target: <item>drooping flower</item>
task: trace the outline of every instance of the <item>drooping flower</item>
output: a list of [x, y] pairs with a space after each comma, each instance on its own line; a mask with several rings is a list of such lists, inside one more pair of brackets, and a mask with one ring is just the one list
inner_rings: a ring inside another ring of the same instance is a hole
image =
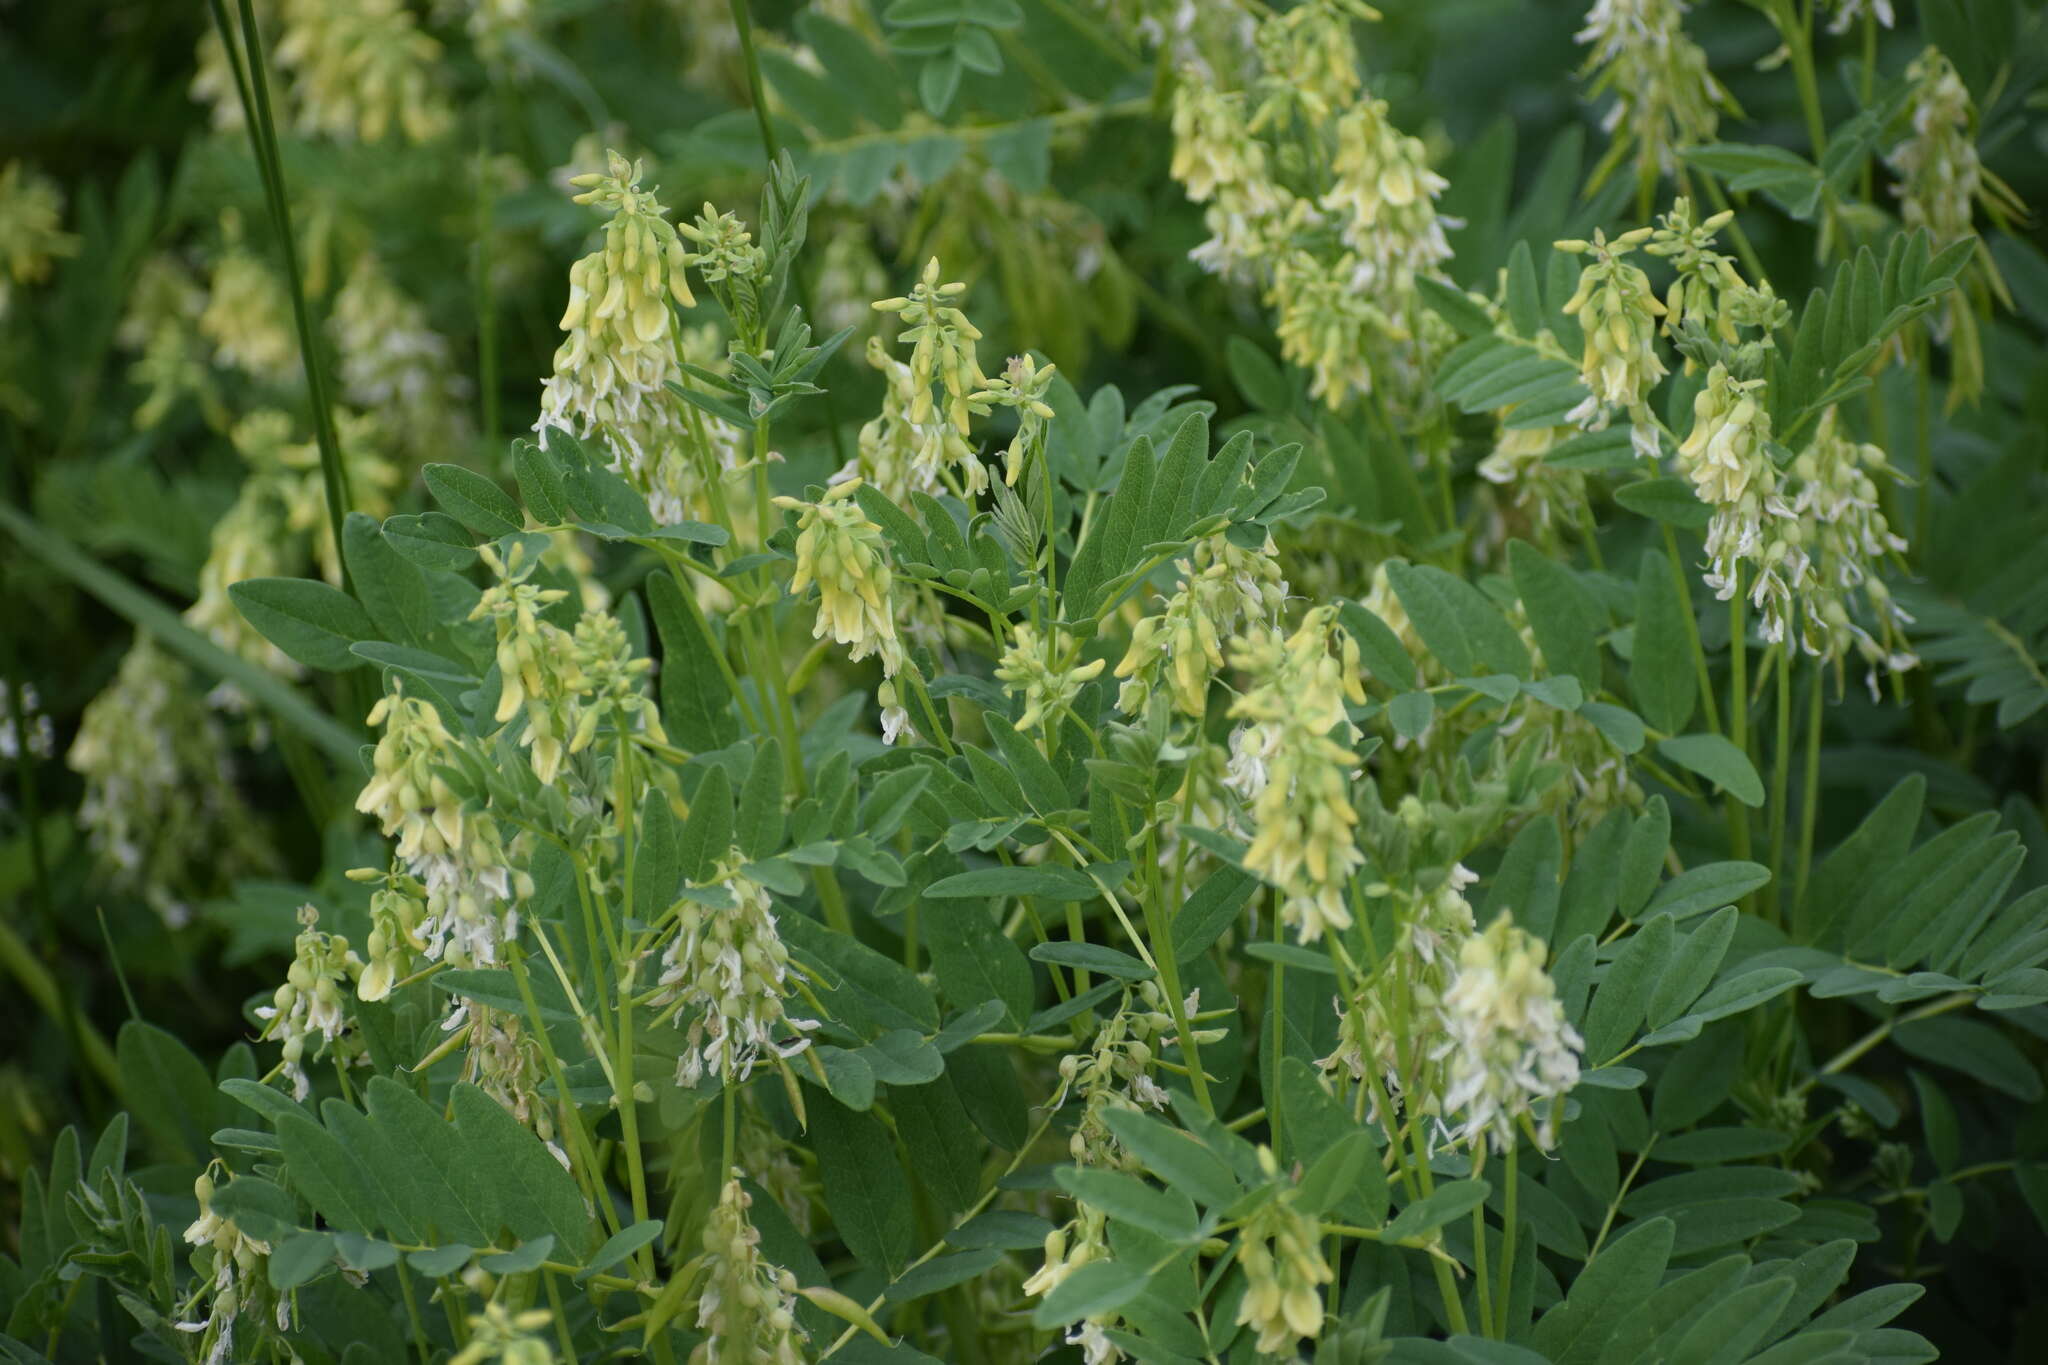
[[[1320, 1221], [1297, 1206], [1291, 1189], [1283, 1189], [1248, 1216], [1238, 1235], [1239, 1260], [1249, 1283], [1235, 1320], [1257, 1332], [1256, 1349], [1263, 1354], [1293, 1353], [1299, 1339], [1319, 1337], [1323, 1323], [1323, 1288], [1335, 1278], [1320, 1249], [1323, 1231]], [[1278, 1176], [1278, 1164], [1270, 1149], [1261, 1147], [1258, 1158], [1270, 1179]]]
[[719, 1201], [706, 1223], [702, 1243], [707, 1266], [706, 1285], [699, 1301], [697, 1325], [707, 1336], [690, 1355], [690, 1365], [802, 1365], [807, 1335], [795, 1319], [796, 1280], [790, 1272], [767, 1261], [759, 1250], [760, 1235], [749, 1215], [752, 1200], [735, 1172], [721, 1188]]
[[1230, 708], [1230, 715], [1247, 725], [1237, 746], [1258, 771], [1259, 785], [1252, 799], [1253, 838], [1242, 865], [1282, 892], [1281, 916], [1303, 943], [1319, 939], [1327, 926], [1346, 927], [1353, 921], [1344, 899], [1348, 881], [1364, 860], [1353, 835], [1358, 819], [1349, 791], [1349, 775], [1359, 757], [1331, 734], [1350, 732], [1344, 702], [1363, 703], [1362, 668], [1356, 643], [1335, 625], [1335, 606], [1314, 607], [1291, 637], [1267, 626], [1252, 631], [1232, 651], [1232, 663], [1250, 675], [1250, 684]]
[[344, 1060], [337, 1046], [351, 1023], [342, 1006], [365, 968], [344, 937], [318, 929], [319, 911], [309, 903], [297, 912], [301, 930], [295, 940], [294, 957], [285, 982], [275, 990], [271, 1004], [257, 1009], [256, 1016], [265, 1021], [261, 1037], [282, 1042], [282, 1071], [290, 1082], [295, 1100], [304, 1100], [311, 1090], [305, 1067], [306, 1061], [334, 1055], [338, 1065]]
[[663, 954], [660, 981], [667, 999], [679, 1000], [693, 1015], [677, 1071], [678, 1085], [693, 1086], [708, 1073], [728, 1085], [744, 1082], [764, 1053], [786, 1058], [802, 1051], [816, 1022], [790, 1016], [785, 1002], [790, 986], [788, 952], [777, 929], [770, 892], [741, 871], [745, 861], [736, 850], [720, 863], [709, 885], [719, 893], [720, 905], [695, 896], [677, 902], [678, 927]]

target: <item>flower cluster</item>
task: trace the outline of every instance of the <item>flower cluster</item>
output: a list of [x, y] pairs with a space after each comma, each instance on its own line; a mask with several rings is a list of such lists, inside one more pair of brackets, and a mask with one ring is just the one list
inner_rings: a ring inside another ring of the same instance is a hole
[[692, 257], [653, 191], [640, 190], [641, 165], [611, 151], [606, 172], [577, 175], [570, 182], [582, 191], [573, 198], [609, 213], [600, 248], [571, 265], [569, 300], [559, 325], [568, 335], [554, 355], [552, 376], [544, 382], [541, 416], [535, 426], [544, 446], [550, 428], [604, 441], [613, 454], [612, 465], [646, 488], [662, 482], [665, 464], [682, 459], [683, 426], [668, 384], [684, 379], [676, 348], [671, 304], [694, 305], [685, 269]]
[[1022, 694], [1026, 703], [1015, 728], [1024, 732], [1056, 720], [1059, 714], [1072, 703], [1084, 684], [1103, 673], [1107, 661], [1100, 659], [1075, 664], [1073, 643], [1058, 629], [1043, 637], [1032, 624], [1021, 622], [1014, 626], [1012, 641], [996, 665], [993, 673], [1009, 694]]
[[1567, 1020], [1551, 980], [1544, 970], [1545, 949], [1540, 940], [1515, 926], [1504, 911], [1485, 932], [1466, 937], [1440, 1011], [1444, 1036], [1436, 1055], [1446, 1068], [1441, 1111], [1464, 1116], [1453, 1134], [1464, 1145], [1489, 1140], [1496, 1151], [1506, 1151], [1514, 1142], [1517, 1123], [1529, 1117], [1538, 1101], [1551, 1100], [1535, 1133], [1540, 1146], [1553, 1145], [1563, 1097], [1577, 1083], [1582, 1040]]
[[517, 932], [517, 903], [533, 893], [533, 880], [488, 811], [470, 809], [441, 771], [457, 761], [458, 744], [432, 703], [406, 695], [395, 681], [392, 691], [374, 705], [367, 723], [384, 731], [374, 750], [372, 775], [356, 802], [356, 810], [376, 818], [385, 836], [397, 838], [396, 856], [424, 889], [428, 914], [417, 930], [428, 957], [460, 966], [495, 964], [501, 945]]
[[54, 260], [77, 253], [79, 238], [62, 230], [63, 193], [52, 179], [19, 161], [10, 161], [0, 172], [0, 320], [8, 316], [12, 288], [45, 279]]
[[[1321, 1290], [1335, 1278], [1321, 1251], [1322, 1227], [1319, 1221], [1296, 1206], [1289, 1191], [1281, 1190], [1250, 1214], [1238, 1235], [1239, 1260], [1249, 1283], [1235, 1320], [1257, 1332], [1256, 1350], [1263, 1354], [1291, 1353], [1300, 1338], [1315, 1339], [1322, 1330], [1324, 1312]], [[1269, 1178], [1278, 1178], [1278, 1164], [1270, 1149], [1261, 1147], [1258, 1157]]]
[[295, 123], [302, 134], [368, 142], [380, 142], [395, 129], [415, 143], [435, 139], [453, 124], [454, 114], [436, 79], [442, 52], [440, 43], [419, 28], [415, 13], [401, 0], [283, 0], [284, 29], [275, 49], [276, 62], [291, 75], [289, 103], [296, 109]]
[[690, 1356], [690, 1365], [802, 1365], [806, 1335], [795, 1319], [796, 1280], [792, 1274], [762, 1258], [759, 1248], [760, 1235], [748, 1215], [752, 1200], [735, 1173], [721, 1188], [719, 1201], [706, 1223], [702, 1237], [707, 1283], [699, 1301], [697, 1326], [707, 1334]]
[[1783, 523], [1793, 514], [1780, 491], [1781, 477], [1768, 452], [1772, 425], [1763, 404], [1763, 379], [1735, 380], [1724, 365], [1715, 364], [1694, 401], [1694, 423], [1678, 450], [1678, 462], [1701, 500], [1714, 509], [1705, 543], [1711, 567], [1704, 578], [1724, 601], [1739, 592], [1744, 565], [1751, 569], [1750, 594], [1763, 613], [1766, 638], [1781, 639], [1794, 605], [1793, 592], [1803, 574], [1803, 558], [1793, 555], [1797, 534], [1788, 539]]
[[[271, 1251], [270, 1243], [245, 1235], [232, 1219], [212, 1211], [212, 1200], [217, 1188], [213, 1176], [217, 1162], [204, 1169], [193, 1185], [200, 1216], [185, 1229], [182, 1240], [196, 1249], [192, 1261], [206, 1283], [209, 1316], [204, 1320], [178, 1322], [178, 1330], [199, 1335], [205, 1347], [204, 1365], [220, 1365], [234, 1358], [233, 1336], [236, 1319], [269, 1298], [265, 1261]], [[279, 1330], [288, 1325], [288, 1306], [278, 1303]]]
[[1270, 537], [1260, 549], [1245, 549], [1219, 533], [1197, 543], [1188, 558], [1176, 563], [1182, 578], [1159, 612], [1138, 620], [1114, 675], [1123, 681], [1117, 704], [1128, 715], [1144, 712], [1155, 689], [1163, 683], [1177, 708], [1185, 715], [1198, 718], [1205, 713], [1210, 681], [1225, 665], [1221, 644], [1253, 626], [1276, 627], [1288, 592]]
[[144, 636], [129, 649], [113, 682], [87, 705], [66, 761], [85, 780], [78, 818], [100, 864], [115, 885], [140, 894], [174, 928], [190, 917], [187, 888], [267, 866], [269, 857], [258, 840], [251, 816], [234, 786], [225, 731], [194, 690], [188, 670]]
[[816, 503], [778, 496], [774, 505], [799, 512], [795, 570], [788, 586], [792, 595], [801, 595], [815, 583], [821, 599], [812, 637], [848, 646], [851, 661], [878, 655], [886, 677], [880, 692], [886, 740], [893, 741], [909, 723], [893, 680], [908, 660], [896, 629], [891, 596], [893, 577], [881, 528], [867, 517], [853, 496], [862, 484], [858, 478], [837, 482]]
[[1378, 15], [1352, 0], [1312, 0], [1265, 16], [1257, 26], [1258, 69], [1246, 90], [1231, 90], [1208, 68], [1184, 67], [1174, 100], [1172, 173], [1192, 201], [1203, 205], [1210, 238], [1191, 254], [1204, 267], [1258, 284], [1275, 317], [1285, 359], [1311, 372], [1311, 395], [1335, 409], [1355, 395], [1379, 389], [1399, 408], [1423, 390], [1424, 359], [1440, 341], [1442, 324], [1420, 302], [1417, 279], [1438, 276], [1451, 253], [1436, 202], [1448, 184], [1430, 169], [1423, 144], [1391, 125], [1386, 103], [1363, 93], [1351, 23]]
[[1234, 786], [1251, 800], [1254, 836], [1243, 865], [1283, 893], [1281, 916], [1304, 943], [1320, 938], [1326, 926], [1346, 927], [1353, 921], [1343, 898], [1351, 875], [1363, 862], [1354, 833], [1358, 818], [1350, 799], [1349, 774], [1359, 757], [1331, 734], [1352, 732], [1344, 704], [1364, 702], [1358, 645], [1336, 626], [1334, 605], [1311, 609], [1291, 637], [1268, 625], [1249, 631], [1233, 649], [1231, 662], [1249, 675], [1250, 684], [1231, 706], [1230, 715], [1244, 724], [1232, 738]]
[[[1109, 1130], [1105, 1116], [1111, 1110], [1163, 1109], [1168, 1101], [1167, 1093], [1149, 1074], [1164, 1048], [1178, 1044], [1166, 999], [1155, 982], [1147, 981], [1137, 986], [1135, 1000], [1127, 995], [1121, 1007], [1097, 1029], [1086, 1053], [1068, 1053], [1060, 1062], [1061, 1094], [1078, 1098], [1083, 1112], [1069, 1140], [1069, 1149], [1076, 1163], [1113, 1169], [1136, 1169], [1138, 1164]], [[1219, 1030], [1194, 1030], [1195, 1045], [1219, 1041], [1225, 1034]], [[1199, 1010], [1199, 992], [1194, 992], [1183, 1002], [1185, 1014], [1191, 1019]]]
[[783, 1059], [802, 1051], [816, 1023], [788, 1015], [785, 998], [790, 990], [788, 952], [778, 932], [769, 891], [743, 872], [744, 860], [735, 849], [718, 867], [709, 886], [714, 894], [689, 896], [676, 904], [677, 928], [663, 954], [659, 982], [667, 999], [692, 1012], [685, 1049], [678, 1061], [677, 1084], [693, 1086], [708, 1073], [727, 1085], [745, 1081], [764, 1052]]
[[1647, 394], [1668, 371], [1656, 350], [1657, 321], [1666, 312], [1642, 270], [1626, 261], [1626, 256], [1653, 236], [1654, 229], [1645, 227], [1626, 232], [1611, 242], [1598, 230], [1591, 242], [1572, 240], [1556, 242], [1557, 250], [1593, 257], [1582, 270], [1576, 291], [1561, 311], [1577, 318], [1584, 336], [1580, 372], [1589, 396], [1567, 416], [1584, 429], [1603, 429], [1614, 410], [1626, 411], [1633, 419], [1636, 450], [1654, 458], [1656, 437], [1645, 407]]
[[1905, 641], [1905, 628], [1912, 621], [1881, 578], [1882, 560], [1905, 551], [1908, 543], [1893, 531], [1880, 505], [1876, 479], [1891, 474], [1884, 452], [1875, 445], [1856, 441], [1843, 431], [1836, 408], [1824, 413], [1811, 441], [1791, 466], [1798, 490], [1792, 500], [1808, 570], [1802, 594], [1800, 641], [1807, 654], [1837, 662], [1854, 649], [1868, 666], [1867, 680], [1874, 693], [1879, 670], [1904, 671], [1918, 663]]
[[308, 903], [297, 912], [301, 930], [295, 940], [294, 957], [285, 982], [276, 989], [271, 1003], [254, 1011], [264, 1023], [261, 1038], [282, 1041], [282, 1068], [296, 1099], [305, 1100], [311, 1089], [304, 1062], [332, 1055], [339, 1066], [345, 1058], [338, 1045], [350, 1024], [342, 1003], [364, 971], [364, 964], [352, 950], [346, 937], [319, 930], [319, 911]]
[[1587, 93], [1594, 98], [1611, 93], [1615, 101], [1602, 117], [1602, 128], [1614, 136], [1600, 173], [1604, 174], [1634, 147], [1638, 183], [1647, 187], [1661, 175], [1676, 173], [1678, 149], [1714, 142], [1720, 112], [1735, 109], [1731, 97], [1711, 73], [1705, 52], [1685, 34], [1682, 23], [1687, 6], [1680, 0], [1595, 0], [1576, 39], [1591, 48], [1584, 71], [1592, 77]]
[[417, 458], [438, 458], [441, 452], [459, 448], [468, 436], [462, 406], [470, 386], [457, 369], [448, 339], [430, 326], [425, 310], [390, 278], [371, 254], [360, 256], [336, 295], [328, 326], [339, 357], [338, 371], [343, 397], [353, 406], [385, 416], [391, 433]]
[[[967, 286], [961, 282], [942, 283], [939, 260], [931, 258], [909, 295], [874, 302], [875, 310], [897, 314], [904, 326], [898, 340], [913, 345], [909, 368], [909, 399], [903, 418], [920, 430], [941, 417], [959, 438], [967, 437], [971, 414], [987, 411], [974, 397], [991, 386], [979, 367], [974, 345], [983, 336], [957, 305]], [[935, 384], [943, 396], [942, 403], [933, 398]]]

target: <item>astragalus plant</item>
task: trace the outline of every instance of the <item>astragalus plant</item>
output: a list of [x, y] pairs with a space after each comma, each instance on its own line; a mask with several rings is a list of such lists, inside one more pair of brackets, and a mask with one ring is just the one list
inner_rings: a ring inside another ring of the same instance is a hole
[[[182, 926], [193, 890], [232, 885], [284, 946], [217, 1060], [132, 1017], [112, 1048], [11, 930], [8, 966], [116, 1090], [154, 1164], [130, 1164], [127, 1113], [26, 1170], [0, 1289], [0, 1359], [336, 1362], [1362, 1362], [1754, 1365], [1964, 1358], [2040, 1330], [1998, 1295], [2048, 1214], [2038, 1058], [2048, 1019], [2040, 738], [2047, 708], [2039, 340], [2048, 264], [2014, 235], [2024, 204], [1985, 162], [1991, 136], [2039, 139], [2040, 16], [2006, 14], [2006, 49], [1894, 43], [1890, 5], [1762, 5], [1703, 45], [1683, 4], [1605, 1], [1556, 37], [1608, 147], [1582, 180], [1576, 140], [1515, 181], [1512, 128], [1455, 150], [1375, 43], [1412, 44], [1415, 19], [1344, 0], [1236, 7], [905, 0], [768, 21], [737, 4], [677, 6], [755, 109], [736, 127], [765, 175], [681, 180], [625, 136], [583, 144], [549, 211], [577, 215], [512, 441], [472, 440], [450, 347], [366, 253], [335, 294], [330, 366], [287, 249], [282, 277], [231, 224], [206, 291], [163, 260], [132, 304], [139, 379], [211, 403], [196, 339], [317, 415], [259, 409], [224, 427], [249, 470], [180, 616], [6, 504], [9, 533], [145, 629], [68, 741], [97, 880]], [[295, 241], [278, 117], [310, 136], [430, 142], [460, 118], [433, 34], [455, 23], [496, 82], [549, 60], [522, 5], [224, 5], [196, 87], [251, 144], [279, 241]], [[1036, 348], [1027, 264], [1124, 193], [1167, 200], [1177, 299], [1140, 280], [1170, 359], [1227, 374], [1238, 395], [1150, 384], [1158, 357]], [[1017, 209], [1061, 182], [1015, 183], [1011, 125], [1039, 121], [1049, 164], [1134, 119], [1158, 145], [1138, 189], [1067, 180], [1062, 210], [940, 227], [944, 195]], [[223, 755], [271, 722], [325, 841], [300, 885]], [[10, 169], [0, 191], [24, 288], [67, 250], [54, 183]], [[1121, 68], [1096, 95], [976, 104], [976, 80], [1058, 86], [1052, 33]], [[10, 683], [0, 738], [28, 777], [59, 752], [31, 689]], [[1726, 142], [1758, 100], [1787, 119], [1769, 144]], [[866, 213], [897, 247], [892, 265], [850, 249]], [[1765, 71], [1716, 71], [1737, 39]], [[2013, 1319], [1964, 1329], [1973, 1302]]]

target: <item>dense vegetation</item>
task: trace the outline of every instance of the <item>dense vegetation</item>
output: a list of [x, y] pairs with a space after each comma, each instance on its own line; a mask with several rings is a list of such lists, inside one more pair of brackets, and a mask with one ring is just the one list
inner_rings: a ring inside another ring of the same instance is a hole
[[113, 0], [12, 10], [0, 46], [0, 970], [0, 1360], [923, 1362], [1811, 1362], [2038, 1359], [2048, 1336], [2032, 1272], [2048, 1249], [2048, 256], [2048, 17], [2034, 0], [1596, 0], [1592, 7], [1342, 1]]

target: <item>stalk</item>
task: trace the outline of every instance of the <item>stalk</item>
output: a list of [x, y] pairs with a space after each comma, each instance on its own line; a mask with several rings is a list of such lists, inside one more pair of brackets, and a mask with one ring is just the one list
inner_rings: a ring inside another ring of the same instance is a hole
[[1786, 639], [1777, 646], [1778, 662], [1776, 686], [1776, 728], [1773, 749], [1773, 770], [1770, 803], [1770, 842], [1769, 863], [1771, 877], [1765, 899], [1768, 912], [1775, 923], [1782, 918], [1785, 844], [1789, 819], [1788, 794], [1791, 759], [1791, 709], [1793, 644], [1789, 630]]
[[1802, 794], [1801, 825], [1796, 874], [1794, 909], [1803, 905], [1810, 876], [1817, 814], [1820, 773], [1820, 746], [1823, 712], [1823, 687], [1824, 663], [1816, 658], [1810, 683]]
[[264, 51], [251, 0], [239, 0], [241, 47], [238, 51], [223, 0], [208, 0], [236, 84], [274, 231], [278, 239], [311, 403], [327, 510], [345, 592], [354, 593], [347, 565], [341, 557], [343, 523], [353, 500], [334, 425], [324, 370], [298, 259], [269, 92]]

